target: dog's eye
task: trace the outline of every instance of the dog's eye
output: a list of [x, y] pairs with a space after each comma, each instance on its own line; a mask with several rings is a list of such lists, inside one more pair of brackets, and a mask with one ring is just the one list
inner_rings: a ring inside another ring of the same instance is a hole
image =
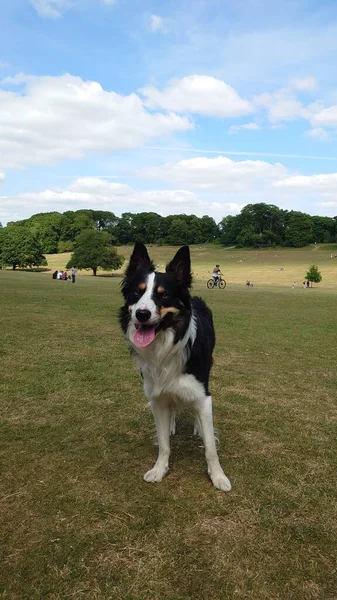
[[139, 290], [135, 290], [134, 294], [137, 298], [138, 297], [141, 295], [141, 291]]
[[164, 291], [161, 295], [161, 298], [166, 299], [168, 298], [168, 294], [165, 292]]

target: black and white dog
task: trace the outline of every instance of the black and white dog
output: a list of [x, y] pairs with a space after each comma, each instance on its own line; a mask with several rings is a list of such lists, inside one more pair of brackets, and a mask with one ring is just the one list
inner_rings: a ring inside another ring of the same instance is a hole
[[232, 485], [222, 470], [217, 453], [214, 434], [212, 411], [212, 399], [208, 387], [215, 337], [211, 311], [199, 297], [190, 297], [190, 289], [192, 281], [189, 247], [185, 246], [178, 251], [172, 261], [167, 265], [165, 273], [155, 272], [155, 268], [144, 245], [136, 242], [122, 284], [122, 292], [126, 302], [120, 310], [120, 324], [131, 347], [131, 351], [143, 375], [145, 395], [149, 401], [155, 420], [159, 449], [158, 458], [153, 468], [144, 475], [144, 479], [149, 482], [160, 482], [169, 469], [170, 442], [170, 434], [175, 433], [175, 412], [181, 404], [189, 405], [194, 409], [196, 417], [195, 432], [200, 434], [204, 442], [209, 475], [215, 487], [224, 491], [229, 491]]

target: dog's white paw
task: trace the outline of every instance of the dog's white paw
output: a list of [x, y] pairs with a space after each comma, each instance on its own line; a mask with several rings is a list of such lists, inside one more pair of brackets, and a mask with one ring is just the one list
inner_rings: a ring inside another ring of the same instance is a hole
[[168, 466], [167, 468], [155, 465], [152, 469], [145, 473], [144, 478], [145, 481], [154, 483], [162, 481], [162, 480], [165, 476], [168, 470]]
[[231, 485], [230, 481], [226, 476], [222, 470], [214, 473], [209, 473], [210, 477], [215, 488], [227, 492], [231, 490]]

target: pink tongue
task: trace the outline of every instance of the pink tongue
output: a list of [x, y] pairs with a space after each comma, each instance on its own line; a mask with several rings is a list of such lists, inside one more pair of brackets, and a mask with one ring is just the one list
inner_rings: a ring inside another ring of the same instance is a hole
[[154, 340], [155, 336], [155, 327], [148, 327], [146, 328], [141, 328], [137, 330], [136, 331], [133, 337], [133, 340], [136, 346], [141, 347], [145, 347], [151, 343]]

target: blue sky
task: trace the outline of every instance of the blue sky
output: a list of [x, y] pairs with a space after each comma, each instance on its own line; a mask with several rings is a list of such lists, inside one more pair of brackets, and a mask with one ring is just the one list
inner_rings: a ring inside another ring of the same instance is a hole
[[337, 47], [337, 2], [311, 1], [221, 0], [156, 0], [12, 0], [4, 1], [0, 2], [2, 20], [0, 47], [0, 219], [3, 223], [28, 217], [37, 212], [75, 210], [79, 208], [103, 208], [117, 213], [150, 210], [164, 214], [181, 213], [210, 214], [218, 221], [228, 214], [236, 214], [246, 203], [265, 201], [285, 208], [332, 216], [337, 215], [337, 96], [336, 65]]

